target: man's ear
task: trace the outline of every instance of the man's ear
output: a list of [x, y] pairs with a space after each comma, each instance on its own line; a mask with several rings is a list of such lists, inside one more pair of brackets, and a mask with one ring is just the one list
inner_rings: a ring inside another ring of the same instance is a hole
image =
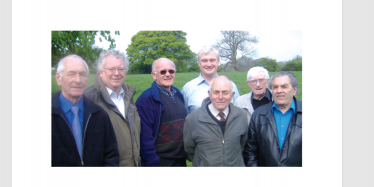
[[56, 76], [56, 81], [59, 86], [61, 86], [62, 82], [61, 84], [61, 75], [57, 72], [56, 71], [55, 78]]
[[152, 70], [151, 74], [154, 80], [156, 81], [157, 79], [156, 75]]

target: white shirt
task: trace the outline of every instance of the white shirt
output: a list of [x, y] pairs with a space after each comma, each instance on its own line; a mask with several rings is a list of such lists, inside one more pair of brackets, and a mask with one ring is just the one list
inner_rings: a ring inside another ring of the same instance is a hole
[[[219, 121], [221, 118], [218, 114], [219, 112], [220, 111], [216, 109], [212, 104], [212, 103], [208, 105], [208, 107], [213, 116], [215, 116]], [[225, 117], [226, 120], [229, 113], [229, 107], [226, 107], [223, 112]]]
[[120, 93], [118, 98], [117, 99], [116, 93], [112, 90], [110, 88], [106, 87], [107, 90], [111, 99], [125, 119], [126, 119], [125, 113], [125, 109], [124, 98], [125, 93], [122, 87], [121, 88]]

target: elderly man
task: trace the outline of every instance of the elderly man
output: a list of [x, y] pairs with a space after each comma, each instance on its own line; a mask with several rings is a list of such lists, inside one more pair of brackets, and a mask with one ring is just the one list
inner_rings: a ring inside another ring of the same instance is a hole
[[187, 114], [185, 107], [184, 109], [183, 97], [177, 88], [172, 85], [174, 81], [176, 69], [175, 64], [170, 60], [166, 58], [161, 58], [154, 61], [152, 65], [152, 76], [154, 80], [151, 87], [143, 92], [137, 100], [136, 104], [141, 120], [141, 133], [140, 137], [141, 149], [141, 154], [142, 164], [145, 166], [186, 166], [186, 160], [187, 156], [184, 150], [183, 143], [183, 134], [184, 120]]
[[116, 139], [112, 125], [108, 115], [101, 107], [92, 102], [83, 95], [86, 88], [88, 75], [89, 71], [86, 62], [80, 57], [76, 55], [69, 55], [59, 61], [57, 68], [56, 77], [57, 84], [62, 87], [62, 92], [57, 92], [52, 99], [52, 166], [119, 166], [119, 156]]
[[[182, 89], [182, 93], [184, 97], [184, 103], [187, 110], [188, 114], [197, 108], [201, 107], [202, 101], [208, 96], [208, 92], [210, 85], [212, 81], [217, 76], [217, 69], [220, 63], [219, 52], [212, 47], [207, 47], [200, 50], [197, 55], [198, 57], [198, 64], [201, 71], [200, 76], [188, 82], [184, 85]], [[235, 92], [235, 96], [231, 102], [234, 103], [236, 99], [240, 96], [239, 92], [235, 83], [232, 82], [233, 86], [233, 92]]]
[[140, 134], [140, 119], [138, 115], [133, 97], [135, 93], [135, 88], [124, 82], [129, 67], [129, 63], [126, 58], [125, 54], [117, 50], [112, 49], [101, 53], [99, 58], [97, 61], [97, 67], [98, 73], [95, 78], [93, 86], [92, 86], [86, 90], [85, 95], [95, 103], [101, 106], [108, 114], [112, 123], [117, 140], [118, 148], [120, 156], [120, 166], [140, 166], [140, 144], [139, 140]]
[[294, 96], [298, 93], [298, 86], [296, 78], [292, 73], [286, 72], [280, 72], [270, 78], [269, 87], [272, 91], [274, 101], [262, 106], [255, 110], [251, 118], [251, 124], [249, 128], [248, 138], [243, 155], [244, 153], [245, 162], [247, 166], [302, 166], [302, 102], [297, 100]]
[[265, 68], [257, 66], [250, 69], [247, 74], [247, 83], [249, 87], [250, 87], [252, 91], [246, 94], [239, 97], [235, 100], [235, 106], [242, 108], [247, 111], [247, 118], [249, 122], [251, 117], [251, 116], [254, 111], [255, 110], [260, 106], [268, 103], [272, 101], [272, 97], [271, 93], [267, 88], [269, 78], [269, 74], [267, 70]]
[[201, 107], [191, 113], [186, 117], [184, 133], [184, 143], [185, 150], [193, 162], [193, 166], [245, 166], [242, 153], [247, 139], [248, 122], [244, 110], [234, 106], [231, 101], [234, 96], [232, 80], [224, 76], [219, 76], [212, 80], [211, 88], [208, 92], [209, 97], [204, 100]]

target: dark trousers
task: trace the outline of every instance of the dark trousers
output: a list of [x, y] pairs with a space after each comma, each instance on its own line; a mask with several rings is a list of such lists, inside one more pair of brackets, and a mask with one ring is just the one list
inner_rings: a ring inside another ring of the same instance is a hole
[[159, 167], [184, 167], [188, 166], [186, 164], [186, 159], [176, 159], [178, 160], [173, 159], [169, 159], [161, 158], [160, 156], [160, 163], [156, 166]]

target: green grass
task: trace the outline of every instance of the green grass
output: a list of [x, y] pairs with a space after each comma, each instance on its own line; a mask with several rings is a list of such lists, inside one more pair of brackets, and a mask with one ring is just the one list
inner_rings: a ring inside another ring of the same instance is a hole
[[[154, 81], [151, 74], [127, 74], [126, 77], [125, 82], [130, 85], [136, 87], [136, 93], [134, 96], [134, 101], [136, 101], [140, 94], [151, 86], [151, 83]], [[241, 95], [248, 93], [251, 91], [250, 87], [247, 85], [246, 80], [247, 72], [219, 72], [219, 75], [224, 75], [230, 78], [234, 82], [235, 82]], [[200, 75], [199, 72], [190, 72], [188, 73], [176, 73], [174, 82], [174, 86], [181, 90], [184, 84]], [[299, 87], [299, 92], [296, 98], [302, 102], [302, 71], [293, 71], [292, 73], [296, 76]], [[52, 98], [55, 93], [61, 89], [57, 84], [55, 79], [54, 72], [52, 72]], [[90, 74], [89, 77], [87, 87], [93, 86], [94, 77], [95, 79], [96, 74]], [[192, 166], [191, 162], [187, 161], [187, 166]], [[270, 72], [270, 76], [275, 74], [278, 72]]]

